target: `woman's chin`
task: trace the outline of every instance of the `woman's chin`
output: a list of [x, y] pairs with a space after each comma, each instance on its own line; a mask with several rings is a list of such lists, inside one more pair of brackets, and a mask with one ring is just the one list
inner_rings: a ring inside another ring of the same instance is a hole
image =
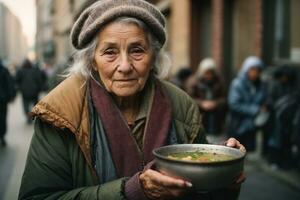
[[119, 88], [112, 91], [115, 96], [120, 97], [124, 97], [122, 98], [129, 97], [136, 95], [139, 91], [139, 89], [134, 87], [122, 87], [124, 88]]

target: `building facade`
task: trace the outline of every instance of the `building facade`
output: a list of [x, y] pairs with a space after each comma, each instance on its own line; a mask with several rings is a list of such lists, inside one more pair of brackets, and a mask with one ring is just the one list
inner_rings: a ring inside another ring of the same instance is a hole
[[52, 0], [38, 0], [36, 1], [37, 19], [37, 25], [36, 40], [35, 44], [36, 52], [36, 56], [38, 60], [43, 62], [52, 63], [54, 62], [55, 49], [54, 46], [55, 46], [54, 41], [53, 25], [52, 12]]
[[27, 55], [28, 48], [27, 41], [23, 33], [21, 24], [19, 20], [4, 4], [0, 2], [0, 57], [9, 63], [14, 64], [19, 64]]
[[283, 64], [300, 65], [299, 45], [300, 35], [300, 31], [297, 22], [300, 16], [300, 1], [296, 0], [204, 0], [150, 0], [148, 1], [157, 5], [157, 6], [164, 5], [162, 10], [167, 18], [169, 38], [167, 50], [170, 54], [173, 62], [172, 72], [174, 73], [181, 67], [186, 66], [196, 70], [200, 61], [206, 57], [214, 57], [224, 78], [228, 83], [237, 72], [245, 58], [250, 55], [260, 56], [266, 65], [273, 66]]
[[64, 63], [69, 59], [72, 54], [73, 50], [72, 46], [70, 42], [70, 32], [73, 24], [78, 15], [83, 9], [94, 1], [88, 0], [36, 0], [37, 12], [37, 25], [36, 44], [36, 48], [37, 60], [47, 63], [54, 66]]

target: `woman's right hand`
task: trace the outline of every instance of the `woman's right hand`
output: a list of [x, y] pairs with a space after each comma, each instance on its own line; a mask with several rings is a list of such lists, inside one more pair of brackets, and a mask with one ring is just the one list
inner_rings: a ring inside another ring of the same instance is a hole
[[140, 182], [144, 190], [145, 195], [150, 199], [162, 200], [163, 199], [170, 199], [177, 198], [182, 196], [186, 193], [188, 189], [192, 187], [191, 183], [183, 180], [167, 176], [157, 171], [152, 170], [148, 169], [140, 175]]

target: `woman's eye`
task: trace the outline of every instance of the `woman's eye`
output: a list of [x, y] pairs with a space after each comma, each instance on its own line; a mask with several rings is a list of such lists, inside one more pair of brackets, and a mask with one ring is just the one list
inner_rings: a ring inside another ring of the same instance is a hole
[[104, 55], [115, 55], [116, 53], [116, 51], [112, 50], [106, 50], [105, 52], [104, 50]]
[[144, 50], [140, 48], [134, 48], [132, 49], [131, 49], [130, 53], [135, 56], [139, 56], [143, 54], [144, 52]]

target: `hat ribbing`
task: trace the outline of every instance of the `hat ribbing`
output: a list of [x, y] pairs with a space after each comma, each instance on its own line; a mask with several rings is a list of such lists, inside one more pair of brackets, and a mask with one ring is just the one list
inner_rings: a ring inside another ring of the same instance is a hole
[[158, 40], [161, 45], [163, 46], [166, 40], [165, 25], [165, 19], [161, 12], [151, 4], [143, 0], [99, 0], [84, 10], [74, 24], [71, 33], [71, 38], [73, 46], [77, 49], [83, 49], [91, 42], [98, 32], [100, 28], [109, 23], [120, 17], [131, 17], [136, 18], [144, 22], [149, 28], [149, 29]]

